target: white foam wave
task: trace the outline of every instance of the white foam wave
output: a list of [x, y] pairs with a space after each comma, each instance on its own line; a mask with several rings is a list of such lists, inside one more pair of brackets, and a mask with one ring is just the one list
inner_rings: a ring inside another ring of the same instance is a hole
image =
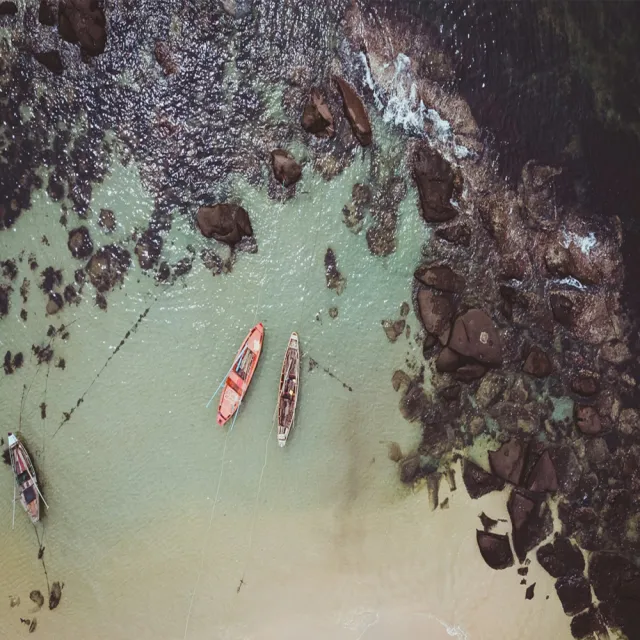
[[[462, 145], [456, 144], [454, 140], [454, 133], [450, 122], [442, 118], [434, 108], [427, 108], [420, 96], [417, 84], [411, 70], [411, 60], [405, 53], [399, 53], [392, 64], [394, 68], [392, 76], [383, 89], [374, 81], [372, 71], [367, 56], [361, 52], [359, 56], [364, 68], [364, 80], [366, 84], [372, 91], [376, 107], [382, 114], [382, 118], [385, 123], [402, 127], [407, 133], [415, 135], [425, 135], [425, 125], [429, 122], [431, 137], [436, 138], [440, 142], [451, 146], [454, 156], [459, 159], [465, 158], [471, 155], [469, 149]], [[382, 66], [383, 71], [388, 70], [390, 64]]]
[[582, 236], [572, 231], [562, 230], [562, 239], [561, 243], [564, 248], [569, 248], [570, 244], [572, 243], [576, 244], [585, 255], [588, 255], [597, 244], [597, 240], [594, 233], [591, 232], [585, 236]]

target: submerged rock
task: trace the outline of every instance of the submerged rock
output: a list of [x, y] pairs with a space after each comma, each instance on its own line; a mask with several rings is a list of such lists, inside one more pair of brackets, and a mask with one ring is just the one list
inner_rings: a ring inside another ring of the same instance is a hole
[[465, 459], [462, 463], [462, 471], [463, 481], [469, 495], [472, 499], [476, 499], [492, 491], [501, 491], [504, 487], [504, 481], [500, 478], [486, 471], [472, 461]]
[[574, 414], [575, 423], [580, 432], [586, 435], [597, 435], [602, 429], [600, 418], [597, 411], [594, 407], [575, 405]]
[[392, 377], [392, 386], [395, 391], [399, 391], [403, 387], [407, 387], [411, 384], [411, 379], [407, 373], [401, 370], [396, 370]]
[[4, 0], [6, 1], [0, 2], [0, 16], [7, 15], [15, 15], [18, 10], [16, 3], [8, 0]]
[[41, 0], [39, 8], [38, 19], [41, 24], [47, 26], [55, 26], [57, 22], [57, 0]]
[[414, 272], [414, 278], [426, 286], [435, 288], [441, 291], [453, 293], [460, 293], [464, 290], [465, 284], [465, 279], [447, 266], [429, 266], [423, 265]]
[[8, 314], [10, 307], [10, 294], [13, 288], [8, 285], [0, 285], [0, 317], [4, 317]]
[[156, 40], [154, 48], [154, 55], [156, 60], [166, 75], [171, 75], [177, 73], [178, 69], [178, 66], [174, 59], [170, 48], [167, 42], [160, 40]]
[[45, 598], [39, 590], [32, 590], [29, 597], [35, 604], [38, 610], [44, 605]]
[[62, 594], [62, 590], [64, 587], [64, 583], [56, 581], [51, 585], [51, 589], [49, 597], [49, 609], [52, 610], [56, 608], [59, 604], [61, 599]]
[[68, 247], [73, 257], [81, 259], [84, 259], [90, 256], [93, 252], [93, 243], [90, 236], [89, 230], [84, 225], [70, 231], [68, 235]]
[[497, 401], [503, 394], [507, 386], [507, 381], [504, 376], [498, 373], [493, 372], [486, 375], [480, 384], [476, 393], [476, 400], [480, 408], [487, 409]]
[[101, 209], [98, 222], [100, 226], [110, 232], [116, 229], [116, 222], [115, 215], [113, 211], [108, 209]]
[[483, 310], [473, 309], [458, 317], [454, 324], [448, 346], [461, 355], [473, 358], [479, 362], [488, 365], [500, 365], [502, 361], [502, 346], [500, 337], [491, 319]]
[[453, 306], [450, 298], [445, 294], [441, 294], [431, 289], [420, 289], [417, 296], [419, 316], [426, 331], [434, 335], [438, 336], [443, 333], [448, 326], [453, 315]]
[[143, 270], [148, 270], [154, 267], [158, 261], [162, 250], [163, 242], [162, 238], [159, 233], [153, 231], [149, 229], [142, 234], [137, 243], [135, 249], [135, 253], [138, 258], [140, 266]]
[[505, 569], [513, 565], [514, 561], [513, 555], [509, 541], [508, 536], [477, 530], [476, 534], [478, 547], [483, 558], [488, 566], [496, 570], [500, 570]]
[[525, 362], [523, 369], [525, 373], [541, 378], [549, 376], [552, 371], [552, 363], [548, 356], [543, 350], [536, 346], [533, 346], [530, 350]]
[[59, 52], [54, 50], [49, 50], [51, 51], [39, 52], [34, 53], [34, 58], [53, 73], [57, 75], [62, 74], [64, 67]]
[[96, 0], [60, 0], [58, 18], [58, 30], [61, 38], [71, 43], [79, 43], [82, 50], [91, 56], [95, 56], [103, 53], [106, 45], [106, 21], [104, 12]]
[[572, 571], [579, 573], [583, 573], [585, 566], [584, 558], [579, 548], [572, 544], [572, 542], [565, 536], [556, 535], [554, 541], [541, 546], [536, 553], [537, 560], [540, 564], [552, 577], [557, 578], [563, 577]]
[[221, 0], [221, 6], [226, 13], [235, 18], [245, 17], [251, 13], [253, 0]]
[[302, 173], [302, 169], [290, 153], [283, 149], [277, 149], [271, 152], [272, 166], [275, 180], [285, 187], [289, 187], [300, 180]]
[[323, 95], [317, 87], [310, 90], [309, 100], [304, 109], [301, 124], [306, 131], [321, 137], [331, 137], [335, 134], [333, 117]]
[[590, 372], [581, 372], [577, 377], [572, 380], [571, 385], [571, 390], [575, 393], [586, 397], [595, 395], [599, 390], [599, 380], [597, 376]]
[[368, 114], [361, 99], [351, 85], [337, 75], [332, 78], [336, 83], [340, 91], [343, 102], [345, 114], [350, 123], [354, 135], [363, 146], [367, 146], [371, 144], [372, 140], [372, 132]]
[[400, 462], [400, 478], [403, 483], [408, 484], [413, 483], [417, 477], [420, 471], [420, 457], [418, 453], [411, 453]]
[[406, 323], [403, 319], [395, 321], [383, 320], [382, 325], [386, 335], [390, 342], [395, 342], [399, 336], [401, 336], [404, 331]]
[[338, 271], [336, 257], [334, 251], [330, 248], [328, 248], [325, 254], [324, 260], [326, 281], [327, 287], [335, 290], [338, 295], [341, 294], [346, 286], [346, 278]]
[[226, 203], [221, 203], [211, 206], [199, 207], [196, 218], [196, 223], [202, 234], [208, 238], [214, 238], [233, 247], [245, 237], [253, 237], [253, 231], [249, 216], [245, 209], [238, 205]]
[[131, 262], [131, 257], [129, 251], [113, 244], [102, 247], [96, 252], [87, 264], [86, 269], [92, 284], [101, 293], [108, 291], [118, 284], [122, 283]]
[[59, 293], [51, 292], [49, 295], [49, 299], [46, 306], [46, 311], [47, 315], [53, 315], [57, 313], [64, 306], [64, 302], [63, 298]]
[[458, 213], [450, 202], [454, 192], [454, 173], [449, 162], [436, 151], [431, 149], [428, 145], [422, 144], [416, 150], [413, 162], [413, 176], [419, 192], [422, 215], [426, 222], [444, 222], [454, 218]]
[[495, 475], [513, 484], [518, 484], [521, 482], [525, 459], [526, 451], [525, 447], [516, 439], [512, 439], [505, 443], [496, 451], [489, 451], [489, 460], [492, 471]]

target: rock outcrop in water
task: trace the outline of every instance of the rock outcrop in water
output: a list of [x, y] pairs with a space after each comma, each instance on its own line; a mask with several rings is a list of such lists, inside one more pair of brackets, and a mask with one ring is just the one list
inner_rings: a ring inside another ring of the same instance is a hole
[[[640, 466], [640, 415], [636, 416], [637, 392], [626, 343], [630, 331], [621, 312], [621, 235], [618, 221], [590, 218], [587, 201], [574, 194], [567, 198], [569, 180], [563, 170], [534, 161], [519, 164], [516, 182], [505, 183], [483, 157], [478, 128], [460, 97], [442, 91], [430, 78], [413, 78], [420, 94], [437, 113], [427, 141], [419, 143], [408, 153], [423, 219], [437, 226], [423, 252], [431, 261], [416, 269], [413, 288], [414, 307], [423, 324], [422, 343], [426, 368], [434, 368], [432, 395], [423, 389], [419, 374], [397, 387], [405, 395], [400, 407], [405, 418], [422, 423], [421, 453], [440, 457], [440, 470], [448, 468], [453, 451], [477, 443], [479, 434], [490, 442], [491, 474], [469, 461], [463, 462], [463, 477], [471, 497], [507, 486], [514, 549], [521, 562], [538, 546], [538, 559], [559, 580], [556, 591], [572, 621], [571, 630], [577, 639], [611, 625], [631, 638], [638, 627], [628, 612], [640, 602], [607, 593], [614, 605], [592, 604], [588, 586], [598, 584], [597, 553], [621, 559], [639, 553], [638, 539], [628, 528], [638, 517], [634, 498], [640, 491], [636, 474]], [[383, 39], [370, 16], [355, 7], [351, 9], [352, 36], [357, 43], [364, 27], [373, 83], [380, 81], [379, 98], [384, 104], [394, 61], [388, 52], [388, 40], [403, 42], [413, 71], [434, 58], [406, 36], [410, 25], [382, 19], [387, 30]], [[539, 547], [552, 530], [550, 495], [558, 505], [560, 534], [555, 542]], [[440, 295], [449, 301], [441, 317], [451, 316], [450, 331], [443, 329], [433, 303]], [[583, 554], [569, 539], [593, 554], [585, 575]], [[434, 425], [449, 433], [445, 439]], [[461, 143], [469, 153], [460, 154]]]
[[40, 3], [38, 15], [38, 20], [42, 25], [49, 26], [55, 26], [57, 22], [58, 10], [58, 0], [40, 0]]
[[90, 56], [96, 56], [104, 52], [106, 44], [106, 20], [104, 12], [96, 0], [60, 0], [58, 11], [58, 31], [61, 38], [71, 43], [78, 43], [83, 51]]
[[74, 258], [85, 259], [93, 253], [93, 243], [91, 239], [89, 231], [86, 226], [81, 226], [75, 229], [74, 229], [69, 232], [68, 241], [67, 245], [71, 253]]
[[514, 562], [513, 555], [509, 541], [508, 536], [477, 530], [476, 534], [478, 546], [481, 554], [487, 565], [494, 569], [499, 570], [505, 569], [512, 566]]
[[366, 110], [361, 99], [351, 85], [343, 79], [338, 76], [334, 76], [333, 80], [337, 85], [342, 97], [345, 115], [349, 121], [354, 135], [362, 146], [369, 146], [372, 141], [372, 133], [369, 118]]
[[322, 137], [333, 137], [335, 132], [333, 116], [329, 108], [321, 91], [314, 87], [310, 92], [308, 101], [303, 111], [301, 124], [304, 130], [315, 135]]
[[53, 73], [57, 75], [62, 74], [64, 67], [59, 52], [54, 50], [39, 52], [34, 53], [34, 58]]
[[413, 176], [419, 193], [420, 205], [423, 217], [426, 222], [439, 223], [449, 221], [458, 214], [451, 201], [456, 191], [455, 186], [455, 175], [450, 163], [435, 150], [425, 144], [421, 144], [416, 148], [413, 160]]
[[328, 288], [335, 290], [338, 295], [342, 294], [346, 286], [346, 278], [339, 272], [337, 265], [337, 260], [333, 249], [329, 247], [326, 252], [324, 260], [325, 270], [326, 284]]
[[213, 238], [232, 247], [240, 243], [244, 238], [253, 237], [253, 231], [248, 213], [245, 209], [238, 205], [229, 203], [221, 203], [211, 206], [199, 207], [196, 218], [196, 223], [202, 234], [208, 238]]
[[8, 0], [4, 0], [3, 2], [0, 2], [0, 16], [6, 16], [13, 15], [17, 14], [18, 10], [16, 3]]
[[86, 265], [86, 270], [91, 282], [98, 292], [103, 293], [112, 289], [117, 285], [122, 283], [132, 260], [129, 251], [113, 244], [102, 247], [96, 252]]
[[272, 167], [275, 180], [284, 187], [290, 187], [301, 179], [302, 172], [302, 167], [298, 164], [290, 153], [283, 149], [276, 149], [271, 152]]

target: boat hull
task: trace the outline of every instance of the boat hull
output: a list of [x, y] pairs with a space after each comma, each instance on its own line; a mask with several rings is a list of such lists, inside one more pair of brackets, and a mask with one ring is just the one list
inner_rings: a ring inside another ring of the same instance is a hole
[[40, 504], [36, 473], [26, 448], [16, 434], [8, 433], [8, 440], [10, 456], [10, 460], [17, 488], [20, 494], [20, 502], [34, 524], [38, 522], [40, 518]]
[[261, 354], [264, 337], [264, 325], [260, 323], [251, 329], [241, 346], [234, 360], [233, 365], [224, 383], [218, 407], [217, 424], [223, 427], [236, 412], [248, 389], [256, 369]]
[[278, 443], [281, 448], [285, 446], [294, 423], [299, 393], [300, 369], [300, 347], [298, 333], [292, 332], [283, 361], [278, 396], [277, 416], [278, 424]]

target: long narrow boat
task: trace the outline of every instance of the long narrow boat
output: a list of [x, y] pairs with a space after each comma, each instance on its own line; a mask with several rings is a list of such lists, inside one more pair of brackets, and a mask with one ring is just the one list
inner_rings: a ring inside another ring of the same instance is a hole
[[40, 514], [36, 473], [26, 448], [17, 435], [8, 432], [8, 440], [10, 459], [11, 464], [15, 477], [15, 481], [20, 494], [20, 501], [33, 523], [38, 523]]
[[290, 432], [293, 426], [298, 397], [300, 370], [300, 351], [298, 334], [294, 331], [290, 337], [284, 359], [282, 369], [279, 388], [277, 412], [278, 420], [278, 443], [280, 447], [284, 447]]
[[237, 410], [248, 388], [256, 368], [261, 354], [264, 336], [264, 329], [263, 324], [259, 322], [249, 333], [242, 344], [224, 383], [218, 409], [217, 422], [221, 427], [232, 417]]

